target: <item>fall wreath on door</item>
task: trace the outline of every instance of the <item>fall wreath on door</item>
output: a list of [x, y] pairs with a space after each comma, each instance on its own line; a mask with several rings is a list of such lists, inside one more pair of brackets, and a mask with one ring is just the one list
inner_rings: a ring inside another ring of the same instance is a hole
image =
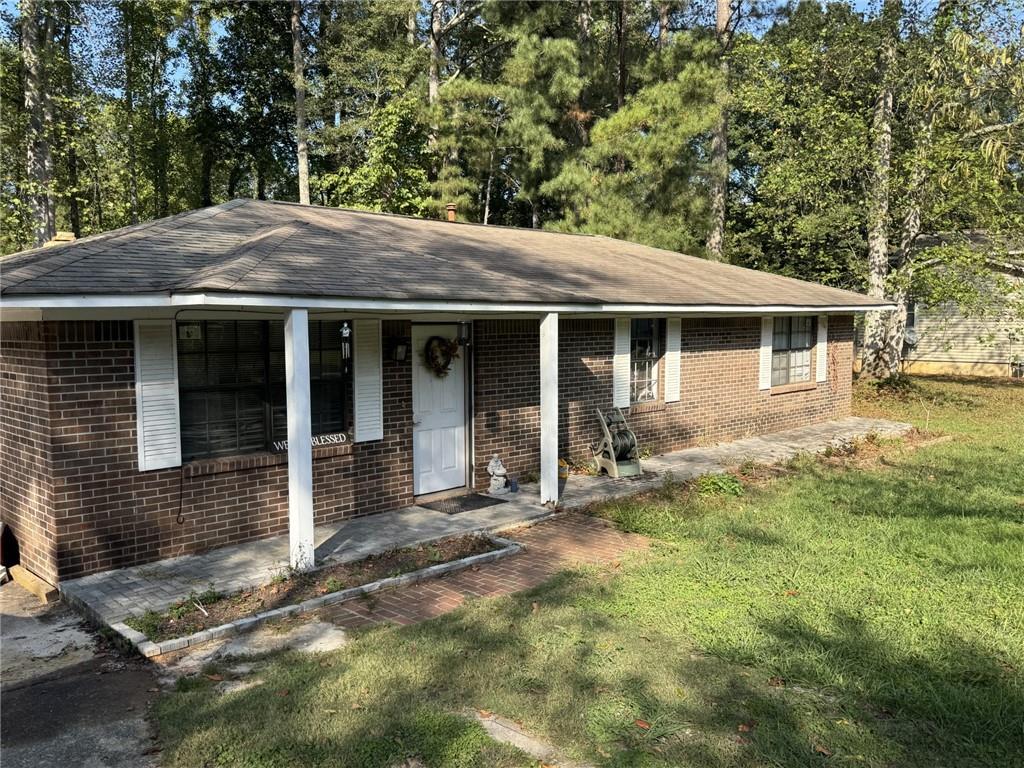
[[453, 361], [459, 357], [459, 345], [457, 340], [451, 340], [436, 335], [428, 338], [424, 348], [423, 355], [425, 364], [437, 377], [442, 378], [446, 377], [450, 371]]

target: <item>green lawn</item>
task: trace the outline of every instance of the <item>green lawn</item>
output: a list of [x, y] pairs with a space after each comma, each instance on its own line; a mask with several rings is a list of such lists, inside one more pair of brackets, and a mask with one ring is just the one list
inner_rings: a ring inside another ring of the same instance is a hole
[[269, 660], [257, 672], [264, 685], [220, 697], [206, 678], [187, 680], [160, 701], [156, 714], [167, 764], [179, 766], [395, 766], [414, 755], [430, 766], [530, 766], [524, 755], [490, 741], [479, 727], [457, 714], [468, 708], [487, 709], [521, 722], [575, 758], [604, 766], [1005, 766], [1024, 763], [1024, 386], [919, 380], [897, 395], [858, 390], [856, 412], [911, 421], [954, 438], [909, 450], [893, 443], [827, 462], [799, 460], [779, 478], [748, 482], [741, 496], [704, 494], [675, 484], [647, 499], [607, 504], [596, 513], [660, 541], [653, 551], [611, 570], [565, 573], [538, 589], [512, 598], [478, 601], [445, 617], [412, 628], [369, 630], [343, 650], [318, 659], [288, 653]]

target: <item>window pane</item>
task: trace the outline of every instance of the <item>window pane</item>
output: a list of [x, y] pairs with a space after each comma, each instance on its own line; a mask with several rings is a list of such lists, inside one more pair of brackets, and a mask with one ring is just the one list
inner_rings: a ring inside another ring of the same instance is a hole
[[645, 319], [631, 320], [631, 377], [630, 384], [631, 402], [638, 403], [654, 401], [658, 397], [657, 364], [660, 354], [660, 322], [656, 319]]
[[790, 345], [789, 337], [790, 333], [789, 317], [781, 317], [774, 320], [773, 339], [773, 350], [777, 351], [789, 349]]

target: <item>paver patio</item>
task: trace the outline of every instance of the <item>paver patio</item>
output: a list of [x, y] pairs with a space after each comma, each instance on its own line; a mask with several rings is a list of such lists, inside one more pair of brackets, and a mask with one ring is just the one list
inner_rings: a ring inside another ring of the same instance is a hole
[[[100, 573], [61, 583], [62, 594], [102, 623], [111, 624], [147, 610], [161, 610], [190, 594], [213, 585], [222, 592], [232, 592], [265, 583], [288, 566], [288, 538], [281, 536], [133, 567]], [[720, 471], [748, 460], [763, 463], [783, 462], [799, 453], [824, 451], [827, 447], [869, 435], [898, 436], [912, 428], [909, 424], [856, 417], [851, 417], [776, 433], [670, 453], [644, 460], [644, 476], [631, 479], [571, 475], [563, 485], [559, 510], [577, 510], [601, 500], [635, 494], [661, 485], [668, 473], [680, 480]], [[316, 527], [317, 563], [326, 564], [355, 561], [371, 554], [471, 532], [503, 530], [545, 518], [553, 511], [540, 504], [539, 490], [535, 484], [526, 484], [505, 503], [452, 516], [417, 506]], [[488, 578], [474, 584], [475, 571], [459, 575], [465, 591], [461, 597], [517, 585], [532, 586], [535, 578], [531, 567], [517, 577], [498, 563], [488, 570]], [[421, 584], [426, 608], [412, 613], [393, 610], [393, 621], [414, 620], [423, 613], [460, 600], [455, 594], [428, 591], [437, 583]], [[616, 556], [595, 542], [594, 557]], [[373, 619], [355, 614], [352, 624]], [[378, 598], [379, 608], [386, 608], [387, 594]], [[536, 573], [545, 577], [554, 571], [544, 568]], [[528, 552], [515, 559], [532, 557]], [[533, 534], [521, 533], [529, 541]], [[571, 558], [582, 554], [573, 550]]]
[[333, 605], [321, 611], [321, 617], [347, 629], [386, 623], [406, 625], [438, 616], [455, 609], [469, 598], [507, 595], [539, 585], [559, 571], [578, 565], [595, 565], [612, 563], [628, 553], [645, 550], [650, 542], [641, 535], [623, 533], [601, 520], [576, 513], [567, 513], [531, 526], [504, 532], [506, 536], [524, 545], [524, 549], [513, 556], [456, 573], [441, 579], [423, 582], [377, 594], [371, 602], [357, 600]]

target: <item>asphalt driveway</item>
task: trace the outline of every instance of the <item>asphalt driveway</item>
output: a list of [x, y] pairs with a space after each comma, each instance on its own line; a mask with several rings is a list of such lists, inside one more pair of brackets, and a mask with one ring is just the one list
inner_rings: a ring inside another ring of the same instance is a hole
[[46, 765], [92, 768], [145, 768], [156, 764], [155, 745], [147, 719], [149, 705], [159, 691], [151, 669], [144, 662], [125, 655], [105, 644], [64, 604], [41, 605], [35, 597], [11, 582], [0, 587], [0, 698], [0, 763], [6, 768], [35, 768]]

